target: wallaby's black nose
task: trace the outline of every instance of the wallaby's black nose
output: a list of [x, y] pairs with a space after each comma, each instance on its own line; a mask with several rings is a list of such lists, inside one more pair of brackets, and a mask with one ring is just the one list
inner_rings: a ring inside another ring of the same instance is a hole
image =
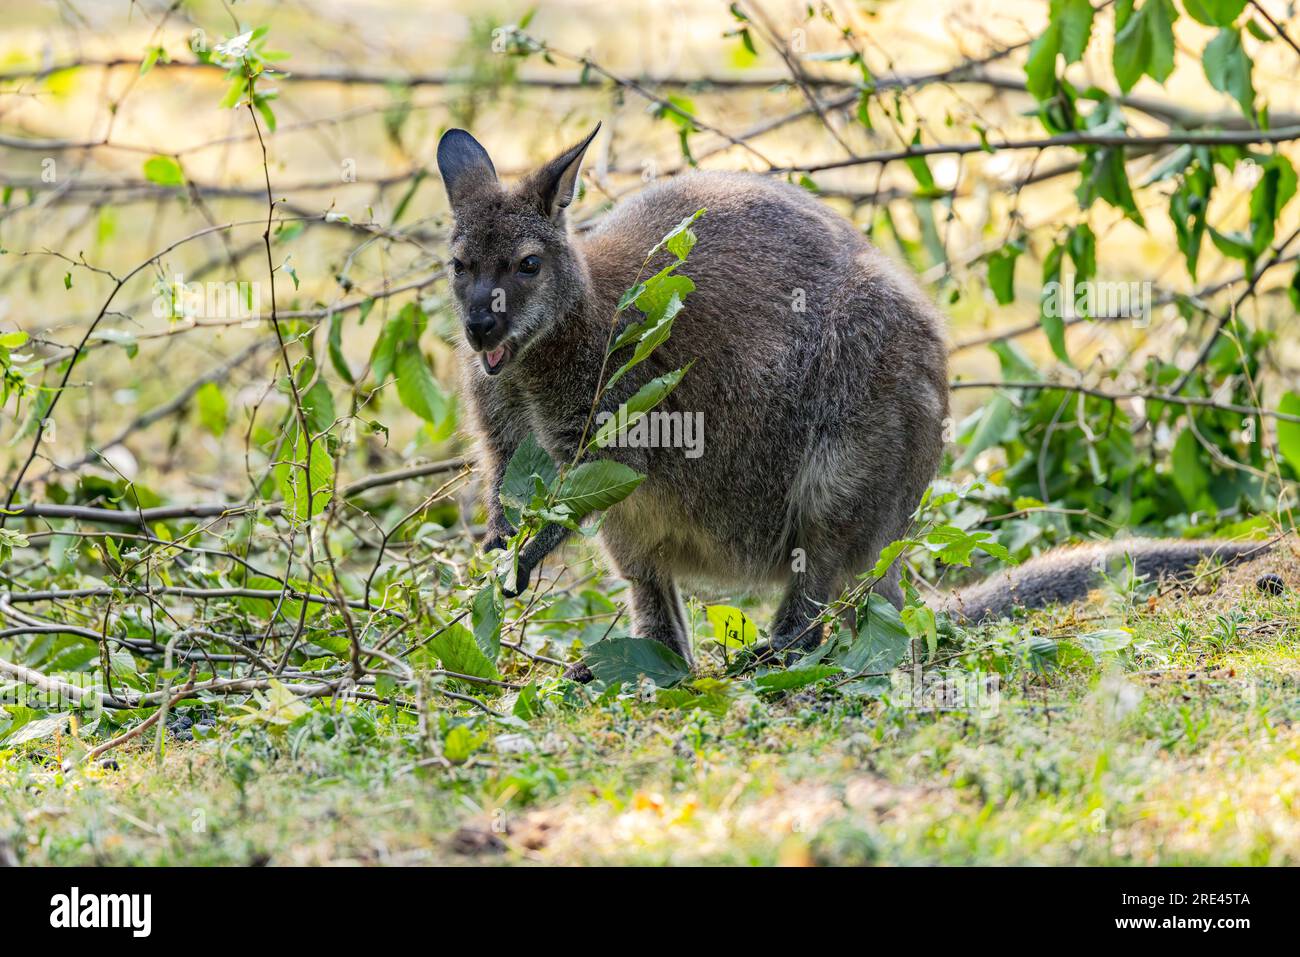
[[493, 347], [498, 344], [502, 336], [504, 325], [498, 314], [488, 311], [471, 313], [465, 324], [467, 337], [471, 347], [478, 351]]

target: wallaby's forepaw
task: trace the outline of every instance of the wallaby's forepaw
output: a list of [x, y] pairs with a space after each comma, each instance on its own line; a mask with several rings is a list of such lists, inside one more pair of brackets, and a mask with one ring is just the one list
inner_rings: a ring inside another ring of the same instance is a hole
[[517, 570], [514, 575], [507, 578], [502, 584], [502, 593], [505, 598], [515, 598], [527, 591], [530, 586], [530, 582], [535, 566], [525, 564], [521, 555]]
[[506, 548], [509, 539], [516, 534], [516, 530], [503, 519], [499, 519], [494, 521], [490, 521], [487, 532], [482, 544], [483, 553], [489, 553]]

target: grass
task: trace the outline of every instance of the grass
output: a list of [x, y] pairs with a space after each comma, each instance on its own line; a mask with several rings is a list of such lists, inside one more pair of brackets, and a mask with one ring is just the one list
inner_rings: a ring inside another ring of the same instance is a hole
[[[629, 694], [577, 707], [554, 705], [523, 727], [477, 720], [465, 728], [483, 744], [461, 765], [429, 757], [380, 713], [338, 714], [325, 705], [281, 731], [255, 721], [223, 720], [214, 739], [169, 744], [162, 764], [144, 743], [120, 747], [109, 767], [61, 774], [54, 759], [70, 742], [48, 740], [0, 755], [0, 856], [31, 864], [500, 864], [504, 863], [771, 864], [1300, 864], [1300, 578], [1293, 556], [1283, 553], [1202, 581], [1195, 592], [1128, 604], [1108, 597], [963, 634], [964, 665], [990, 661], [988, 648], [1008, 640], [1124, 627], [1134, 635], [1128, 648], [1094, 658], [1078, 651], [1008, 668], [994, 713], [920, 711], [899, 700], [846, 696], [824, 684], [773, 699], [742, 691], [723, 714], [671, 709]], [[1254, 590], [1255, 576], [1276, 568], [1290, 586], [1279, 596]]]

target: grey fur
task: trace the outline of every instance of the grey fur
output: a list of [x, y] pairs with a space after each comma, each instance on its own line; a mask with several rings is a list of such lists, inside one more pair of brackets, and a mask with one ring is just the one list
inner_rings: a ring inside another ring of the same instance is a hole
[[[600, 452], [648, 476], [637, 492], [608, 511], [599, 537], [612, 566], [631, 584], [634, 630], [691, 657], [678, 579], [780, 584], [786, 590], [770, 634], [774, 647], [812, 646], [822, 639], [818, 618], [828, 602], [908, 529], [911, 515], [940, 463], [948, 405], [947, 354], [942, 317], [912, 277], [866, 241], [851, 224], [799, 188], [748, 173], [692, 173], [656, 183], [618, 206], [585, 236], [570, 235], [563, 219], [588, 139], [513, 186], [499, 184], [486, 153], [464, 131], [451, 131], [446, 178], [456, 221], [450, 252], [464, 267], [453, 281], [455, 300], [480, 355], [465, 344], [464, 382], [488, 479], [489, 549], [512, 534], [498, 497], [504, 469], [519, 442], [531, 431], [558, 462], [572, 461], [587, 423], [618, 299], [637, 279], [649, 247], [701, 206], [708, 211], [694, 226], [699, 240], [683, 270], [696, 284], [667, 341], [606, 394], [598, 411], [613, 411], [647, 380], [696, 362], [660, 410], [704, 413], [708, 440], [698, 459], [671, 448], [608, 448]], [[1010, 595], [1040, 599], [1077, 590], [1052, 570], [1039, 584], [1029, 564], [1012, 580], [969, 593], [969, 602], [1005, 611]], [[566, 538], [566, 530], [553, 525], [526, 546], [521, 557], [519, 591], [545, 556]], [[896, 567], [876, 589], [901, 606]], [[506, 308], [489, 322], [482, 319], [483, 304], [496, 292]], [[529, 254], [542, 258], [536, 275], [522, 275], [518, 268]], [[508, 357], [493, 369], [483, 355], [499, 347]], [[665, 252], [649, 263], [646, 276], [671, 261]]]

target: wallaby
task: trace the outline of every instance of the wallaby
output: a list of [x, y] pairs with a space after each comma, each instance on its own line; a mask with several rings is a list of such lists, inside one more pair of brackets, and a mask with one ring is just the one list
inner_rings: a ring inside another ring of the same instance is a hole
[[[639, 276], [649, 248], [693, 211], [708, 210], [694, 226], [699, 239], [683, 269], [696, 284], [667, 341], [604, 394], [598, 411], [612, 412], [650, 379], [695, 362], [660, 409], [703, 416], [707, 439], [698, 457], [673, 448], [607, 448], [600, 452], [647, 476], [637, 491], [607, 512], [599, 537], [611, 565], [631, 586], [634, 635], [658, 640], [691, 661], [687, 621], [676, 579], [780, 585], [786, 590], [768, 634], [773, 649], [810, 648], [822, 640], [820, 618], [839, 591], [876, 562], [883, 547], [906, 534], [915, 508], [941, 462], [949, 403], [944, 320], [912, 276], [869, 243], [851, 224], [803, 189], [749, 173], [695, 172], [661, 180], [619, 204], [591, 230], [576, 236], [565, 223], [584, 154], [600, 126], [588, 137], [510, 187], [499, 182], [489, 154], [469, 133], [454, 128], [443, 135], [436, 155], [455, 221], [450, 243], [454, 299], [464, 326], [464, 382], [486, 472], [487, 549], [499, 548], [512, 533], [498, 498], [504, 471], [517, 445], [531, 432], [558, 463], [574, 460], [592, 411], [617, 302]], [[1246, 548], [1218, 543], [1154, 542], [1062, 551], [951, 597], [948, 610], [973, 620], [1084, 593], [1111, 556], [1135, 550], [1139, 574], [1183, 570], [1211, 551], [1231, 557]], [[523, 547], [513, 594], [525, 589], [535, 568], [569, 533], [551, 524]], [[903, 600], [896, 566], [874, 588], [898, 607]], [[647, 265], [648, 276], [670, 261], [665, 252]]]

